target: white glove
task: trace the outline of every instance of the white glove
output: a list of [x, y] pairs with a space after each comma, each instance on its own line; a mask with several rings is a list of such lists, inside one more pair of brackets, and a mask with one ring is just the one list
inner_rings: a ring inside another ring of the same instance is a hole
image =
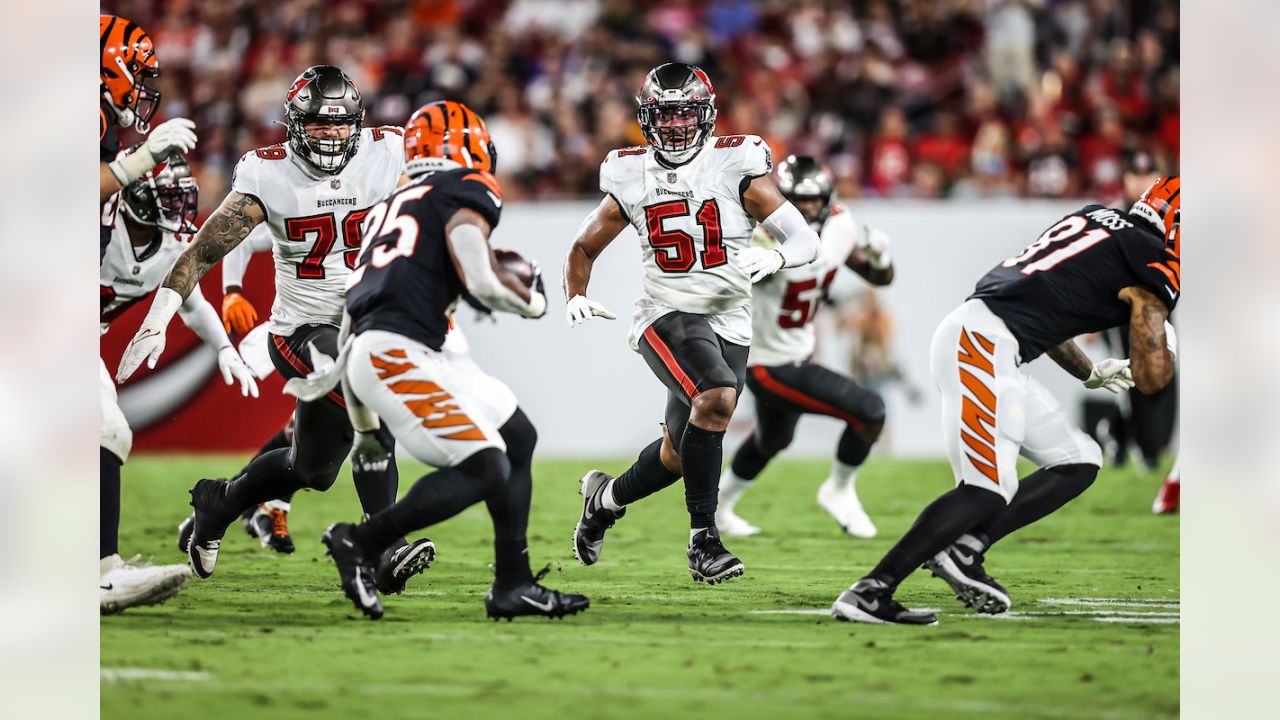
[[195, 147], [197, 140], [194, 122], [185, 118], [174, 118], [161, 123], [150, 132], [146, 140], [146, 146], [157, 163], [163, 161], [176, 152], [186, 153]]
[[146, 361], [149, 368], [154, 369], [159, 358], [165, 348], [165, 334], [168, 324], [183, 302], [181, 295], [169, 288], [160, 288], [157, 292], [150, 309], [137, 332], [124, 351], [116, 376], [117, 383], [123, 383]]
[[220, 350], [217, 357], [218, 365], [225, 384], [232, 385], [234, 381], [238, 380], [240, 384], [240, 390], [243, 396], [247, 397], [251, 396], [255, 398], [259, 397], [259, 391], [252, 373], [237, 352], [230, 344]]
[[753, 246], [742, 250], [737, 254], [736, 261], [739, 268], [750, 277], [751, 283], [756, 283], [781, 269], [786, 261], [783, 256], [777, 249], [767, 249]]
[[1084, 387], [1091, 389], [1104, 388], [1113, 393], [1119, 393], [1134, 387], [1134, 382], [1130, 368], [1130, 360], [1110, 358], [1102, 361], [1094, 366], [1088, 379], [1084, 381]]
[[1176, 333], [1174, 327], [1166, 320], [1164, 324], [1167, 348], [1171, 355], [1176, 359], [1178, 348], [1178, 343]]
[[611, 320], [617, 317], [602, 305], [582, 295], [576, 295], [567, 302], [566, 314], [569, 326], [572, 327], [593, 317], [598, 317]]
[[864, 227], [866, 232], [861, 233], [856, 248], [865, 254], [872, 268], [879, 270], [887, 268], [891, 263], [890, 250], [890, 237], [879, 228]]
[[351, 459], [353, 470], [364, 472], [381, 472], [387, 469], [390, 458], [386, 449], [382, 444], [375, 433], [369, 432], [357, 432]]

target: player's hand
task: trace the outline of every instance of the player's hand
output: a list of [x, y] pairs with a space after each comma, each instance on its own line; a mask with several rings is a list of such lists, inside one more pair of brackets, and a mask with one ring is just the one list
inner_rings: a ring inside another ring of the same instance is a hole
[[258, 316], [255, 306], [240, 293], [233, 291], [225, 295], [222, 304], [221, 316], [226, 331], [229, 335], [233, 332], [243, 335], [248, 333], [258, 322]]
[[540, 266], [537, 262], [529, 261], [533, 277], [530, 289], [531, 296], [528, 310], [522, 314], [525, 318], [536, 319], [545, 316], [548, 306], [545, 290], [545, 285]]
[[146, 141], [146, 146], [157, 163], [163, 161], [176, 152], [186, 153], [195, 147], [197, 141], [194, 122], [185, 118], [175, 118], [166, 121], [155, 127], [148, 135]]
[[363, 472], [381, 472], [386, 470], [389, 464], [390, 458], [389, 454], [375, 433], [357, 432], [353, 448], [351, 459], [353, 470]]
[[228, 345], [219, 351], [217, 361], [225, 384], [232, 385], [235, 381], [239, 381], [242, 396], [255, 398], [259, 397], [258, 387], [252, 373], [238, 353], [232, 346]]
[[1088, 379], [1084, 381], [1085, 387], [1091, 389], [1104, 388], [1113, 393], [1118, 393], [1126, 391], [1134, 386], [1134, 382], [1130, 368], [1130, 360], [1110, 358], [1095, 364]]
[[866, 232], [862, 233], [856, 246], [867, 258], [872, 268], [881, 270], [889, 266], [891, 262], [890, 255], [890, 238], [886, 233], [877, 228], [866, 228]]
[[593, 317], [598, 317], [611, 320], [616, 319], [616, 316], [602, 305], [582, 295], [576, 295], [567, 302], [566, 314], [569, 326], [572, 327]]
[[144, 323], [126, 347], [119, 365], [116, 377], [117, 383], [123, 383], [146, 361], [148, 368], [154, 369], [159, 358], [165, 348], [165, 329], [152, 326]]
[[753, 246], [740, 251], [737, 255], [737, 264], [741, 270], [749, 276], [752, 283], [756, 283], [778, 271], [783, 267], [785, 260], [781, 253], [775, 249], [767, 249]]

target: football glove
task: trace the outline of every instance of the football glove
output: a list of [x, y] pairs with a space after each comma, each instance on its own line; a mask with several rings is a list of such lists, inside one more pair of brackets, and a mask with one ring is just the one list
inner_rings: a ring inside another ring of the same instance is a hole
[[752, 283], [756, 283], [781, 269], [786, 261], [783, 255], [777, 249], [767, 249], [753, 246], [742, 250], [737, 254], [737, 264], [741, 270], [749, 276]]
[[240, 293], [232, 291], [226, 294], [223, 299], [221, 314], [225, 330], [229, 335], [233, 332], [243, 335], [247, 333], [258, 324], [258, 316], [255, 306]]
[[259, 394], [258, 388], [252, 373], [234, 348], [230, 344], [219, 351], [217, 361], [225, 384], [233, 385], [235, 381], [239, 381], [242, 396], [258, 398]]
[[1130, 360], [1110, 358], [1095, 364], [1088, 379], [1084, 380], [1084, 387], [1091, 389], [1103, 388], [1113, 393], [1118, 393], [1126, 391], [1134, 386], [1134, 382], [1130, 368]]
[[390, 456], [374, 432], [357, 432], [351, 458], [353, 471], [368, 472], [381, 472], [386, 470], [389, 464]]
[[162, 287], [157, 291], [150, 308], [139, 329], [127, 346], [122, 356], [116, 375], [117, 383], [123, 383], [146, 361], [149, 368], [154, 369], [159, 358], [165, 348], [165, 335], [169, 322], [183, 303], [181, 295], [171, 289]]
[[891, 259], [889, 251], [890, 245], [890, 240], [888, 235], [878, 228], [864, 227], [864, 232], [860, 236], [856, 248], [866, 256], [871, 267], [878, 270], [883, 270], [891, 264]]
[[617, 317], [602, 305], [582, 295], [576, 295], [567, 302], [566, 314], [569, 326], [573, 327], [593, 317], [598, 317], [611, 320]]
[[197, 140], [194, 122], [185, 118], [176, 118], [165, 121], [153, 129], [147, 137], [146, 146], [157, 163], [163, 161], [176, 152], [186, 153], [195, 147]]
[[536, 319], [545, 316], [548, 305], [545, 293], [545, 285], [540, 266], [537, 262], [529, 261], [533, 277], [530, 289], [531, 296], [528, 309], [521, 314], [525, 318]]

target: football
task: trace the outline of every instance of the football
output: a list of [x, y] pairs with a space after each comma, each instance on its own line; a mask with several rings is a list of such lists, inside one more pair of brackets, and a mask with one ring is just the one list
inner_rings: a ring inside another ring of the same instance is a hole
[[499, 264], [518, 277], [522, 284], [530, 288], [534, 282], [534, 269], [531, 263], [516, 251], [509, 249], [494, 249], [494, 254]]

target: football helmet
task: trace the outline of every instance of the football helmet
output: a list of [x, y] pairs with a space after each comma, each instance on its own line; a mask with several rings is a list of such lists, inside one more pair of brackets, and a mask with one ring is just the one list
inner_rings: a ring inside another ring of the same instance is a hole
[[[777, 186], [786, 199], [796, 205], [812, 228], [820, 232], [823, 225], [830, 215], [834, 186], [833, 176], [828, 166], [811, 156], [790, 155], [777, 168]], [[814, 200], [820, 203], [816, 212], [812, 212], [815, 205]]]
[[1180, 256], [1179, 226], [1180, 222], [1180, 179], [1178, 175], [1159, 177], [1144, 191], [1142, 195], [1131, 207], [1130, 214], [1139, 218], [1164, 237], [1166, 245], [1175, 256]]
[[[128, 218], [141, 225], [157, 227], [168, 232], [190, 231], [197, 213], [198, 185], [187, 160], [180, 154], [174, 154], [167, 161], [162, 163], [130, 185], [122, 193], [122, 208]], [[125, 152], [133, 153], [140, 146], [136, 146]]]
[[672, 164], [682, 164], [694, 157], [714, 132], [716, 115], [714, 87], [706, 74], [698, 67], [682, 63], [667, 63], [651, 69], [635, 99], [638, 106], [637, 119], [647, 142], [662, 159]]
[[497, 159], [496, 150], [483, 119], [463, 103], [452, 101], [437, 101], [423, 106], [413, 113], [405, 127], [406, 172], [410, 176], [458, 167], [473, 168], [492, 173], [496, 171]]
[[101, 50], [100, 81], [101, 95], [114, 109], [116, 123], [122, 127], [134, 126], [138, 132], [145, 134], [150, 130], [150, 121], [160, 101], [160, 91], [147, 85], [145, 81], [159, 77], [160, 70], [154, 46], [148, 34], [138, 25], [126, 19], [112, 15], [100, 15], [100, 44]]
[[[307, 164], [324, 174], [339, 174], [358, 151], [365, 110], [360, 93], [348, 75], [337, 67], [325, 65], [317, 65], [309, 68], [296, 78], [290, 87], [285, 100], [286, 129], [290, 149]], [[320, 137], [306, 133], [306, 125], [321, 124], [349, 127], [347, 137]]]

